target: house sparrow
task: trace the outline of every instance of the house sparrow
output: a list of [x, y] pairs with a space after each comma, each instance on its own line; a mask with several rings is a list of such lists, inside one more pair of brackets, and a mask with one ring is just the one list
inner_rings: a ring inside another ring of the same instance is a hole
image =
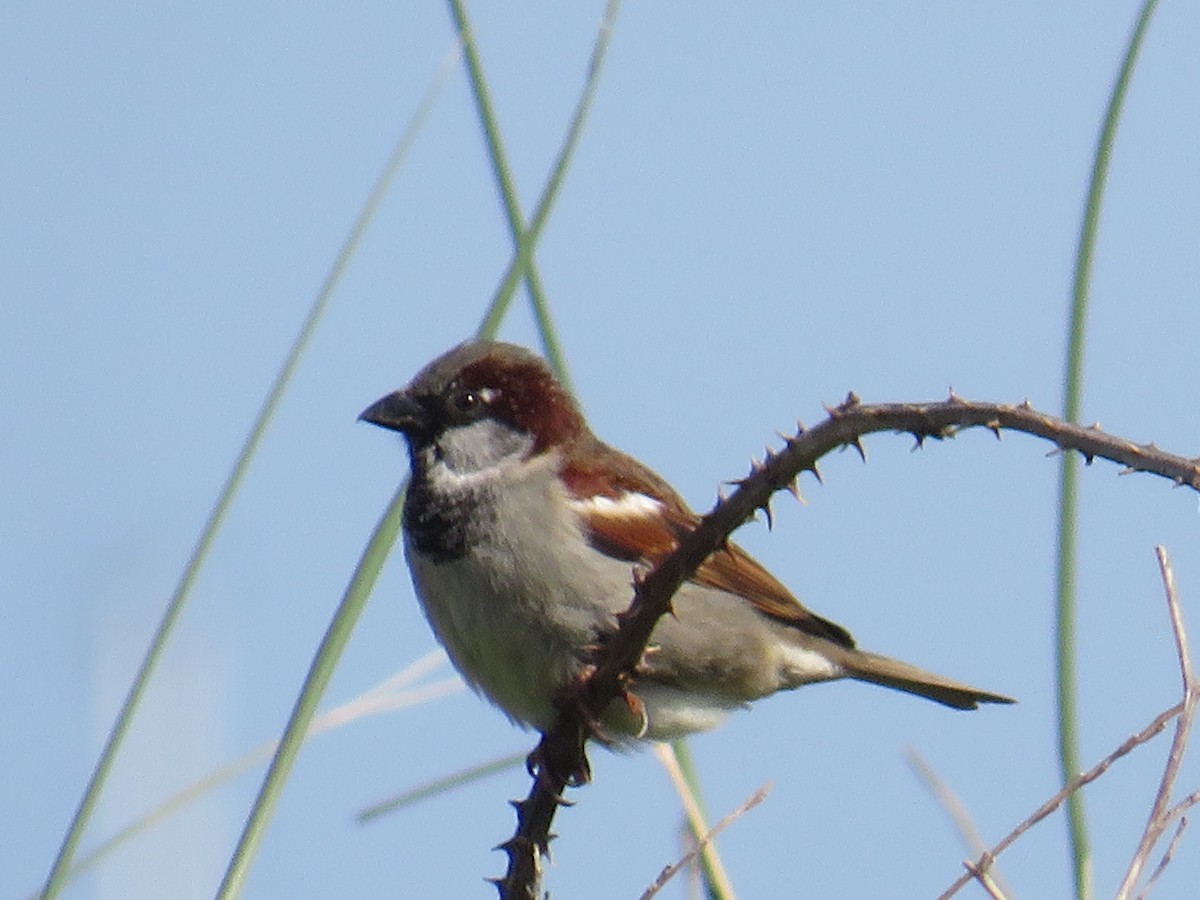
[[[669, 485], [639, 462], [601, 442], [589, 429], [576, 402], [539, 358], [523, 348], [504, 343], [470, 342], [459, 345], [425, 367], [407, 387], [385, 396], [362, 413], [360, 419], [402, 433], [408, 441], [412, 475], [403, 512], [404, 544], [416, 591], [430, 625], [464, 679], [517, 723], [546, 731], [555, 717], [555, 701], [588, 664], [596, 646], [615, 628], [615, 615], [631, 603], [634, 567], [650, 567], [670, 552], [699, 519]], [[672, 612], [658, 622], [627, 702], [614, 701], [602, 717], [600, 738], [611, 743], [632, 738], [667, 740], [716, 726], [729, 711], [780, 690], [843, 678], [877, 683], [961, 709], [1014, 701], [859, 649], [846, 629], [811, 612], [747, 553], [733, 545], [709, 558], [675, 596]]]

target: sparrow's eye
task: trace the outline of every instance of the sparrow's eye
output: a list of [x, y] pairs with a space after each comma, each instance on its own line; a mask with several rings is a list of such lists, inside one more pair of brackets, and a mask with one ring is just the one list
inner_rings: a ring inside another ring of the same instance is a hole
[[494, 398], [496, 392], [487, 388], [472, 388], [460, 387], [450, 395], [450, 404], [456, 414], [465, 419], [473, 418], [482, 414], [488, 405]]

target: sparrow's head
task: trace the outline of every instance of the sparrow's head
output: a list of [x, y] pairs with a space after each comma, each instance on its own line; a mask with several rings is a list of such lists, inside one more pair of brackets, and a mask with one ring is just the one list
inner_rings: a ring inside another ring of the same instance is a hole
[[426, 366], [407, 387], [383, 397], [360, 414], [359, 419], [402, 433], [407, 438], [414, 461], [428, 453], [459, 472], [478, 471], [515, 456], [528, 457], [567, 445], [588, 431], [575, 400], [559, 383], [542, 360], [524, 348], [507, 343], [478, 341], [461, 344]]

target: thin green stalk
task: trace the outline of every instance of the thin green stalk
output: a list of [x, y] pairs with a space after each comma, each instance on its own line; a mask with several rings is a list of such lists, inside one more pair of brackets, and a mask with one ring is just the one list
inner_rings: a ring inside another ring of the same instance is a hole
[[199, 572], [209, 553], [234, 497], [289, 382], [325, 310], [333, 290], [399, 166], [457, 58], [458, 48], [443, 66], [443, 72], [431, 87], [405, 133], [393, 151], [313, 302], [288, 354], [266, 396], [235, 462], [204, 525], [116, 719], [39, 896], [45, 900], [57, 897], [65, 883], [81, 837], [90, 819], [153, 671], [180, 616]]
[[512, 769], [525, 761], [527, 754], [523, 752], [504, 756], [466, 768], [442, 777], [361, 810], [356, 816], [356, 821], [360, 824], [364, 824], [425, 799], [439, 795], [497, 773]]
[[[1146, 0], [1142, 7], [1111, 94], [1095, 154], [1075, 264], [1064, 386], [1064, 418], [1073, 422], [1080, 421], [1083, 361], [1088, 295], [1101, 207], [1115, 137], [1128, 86], [1157, 0]], [[1073, 453], [1061, 456], [1058, 521], [1056, 629], [1058, 736], [1061, 778], [1064, 785], [1081, 772], [1078, 732], [1075, 640], [1076, 630], [1076, 604], [1075, 600], [1077, 503], [1076, 492], [1078, 461]], [[1076, 899], [1086, 900], [1092, 896], [1090, 848], [1082, 795], [1078, 790], [1068, 797], [1068, 818]]]
[[[219, 896], [223, 898], [237, 896], [259, 844], [332, 672], [365, 604], [375, 580], [399, 530], [399, 516], [404, 492], [401, 486], [389, 505], [368, 544], [317, 652], [221, 884]], [[330, 293], [378, 206], [387, 188], [433, 107], [458, 59], [460, 47], [456, 46], [443, 62], [404, 131], [367, 200], [322, 289], [322, 298]]]
[[[305, 729], [314, 712], [321, 693], [362, 609], [384, 559], [399, 530], [403, 493], [401, 488], [381, 519], [317, 653], [294, 709], [281, 743], [260, 791], [219, 890], [218, 900], [227, 900], [238, 895], [286, 777], [298, 753]], [[511, 285], [506, 296], [511, 297], [520, 273], [528, 268], [528, 248], [533, 246], [544, 223], [566, 164], [581, 131], [583, 118], [594, 90], [594, 73], [586, 86], [551, 182], [547, 186], [525, 239], [518, 242], [518, 251], [510, 271]], [[479, 331], [480, 337], [494, 337], [505, 310], [493, 300], [492, 308], [499, 313], [486, 319]], [[603, 32], [598, 44], [607, 45], [607, 35]], [[598, 71], [593, 52], [593, 70]]]
[[[271, 740], [229, 762], [168, 798], [78, 858], [69, 873], [68, 880], [72, 880], [101, 861], [114, 851], [167, 820], [194, 802], [209, 795], [218, 788], [270, 759], [279, 745], [279, 740]], [[314, 719], [306, 737], [307, 741], [323, 732], [342, 727], [367, 716], [396, 711], [433, 700], [464, 688], [463, 682], [457, 676], [441, 680], [419, 688], [399, 689], [409, 681], [406, 670], [396, 676]], [[36, 893], [30, 897], [36, 900]]]
[[[728, 891], [729, 881], [722, 867], [714, 845], [710, 844], [699, 855], [701, 873], [706, 895], [711, 900], [731, 900], [732, 894]], [[682, 775], [684, 784], [689, 792], [696, 808], [704, 815], [704, 806], [699, 789], [699, 778], [686, 740], [678, 739], [668, 745]], [[693, 836], [698, 843], [705, 837], [704, 831], [693, 831]]]
[[[513, 194], [513, 208], [516, 212], [516, 220], [510, 215], [515, 247], [514, 254], [476, 334], [484, 338], [494, 337], [509, 307], [517, 285], [525, 273], [533, 270], [532, 254], [561, 185], [579, 139], [598, 84], [613, 25], [620, 6], [619, 0], [608, 0], [590, 60], [584, 86], [562, 145], [527, 228], [520, 228], [520, 215], [509, 179], [507, 193]], [[476, 57], [469, 51], [464, 51], [485, 133], [495, 135], [495, 151], [489, 137], [489, 146], [502, 194], [506, 194], [502, 173], [507, 169]], [[569, 390], [570, 385], [562, 352], [545, 301], [531, 286], [530, 295], [547, 359]], [[451, 0], [457, 23], [460, 13], [463, 20], [459, 27], [465, 47], [469, 46], [470, 29], [458, 0]], [[471, 68], [471, 58], [475, 58], [475, 69]]]
[[238, 896], [271, 817], [324, 691], [398, 534], [405, 487], [401, 485], [385, 510], [370, 539], [314, 658], [289, 720], [216, 896], [220, 900], [226, 900]]
[[[514, 244], [521, 240], [524, 220], [520, 207], [510, 167], [500, 134], [498, 122], [484, 76], [476, 42], [462, 0], [447, 0], [461, 44], [469, 81], [506, 218]], [[531, 260], [523, 274], [535, 310], [547, 310], [544, 292], [536, 266]]]

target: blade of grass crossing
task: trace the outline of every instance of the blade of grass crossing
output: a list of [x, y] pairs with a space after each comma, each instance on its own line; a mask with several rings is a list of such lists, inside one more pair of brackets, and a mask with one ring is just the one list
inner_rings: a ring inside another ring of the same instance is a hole
[[220, 900], [238, 896], [252, 860], [265, 833], [266, 826], [281, 794], [321, 697], [399, 532], [400, 516], [405, 490], [403, 484], [396, 492], [371, 537], [315, 656], [286, 728], [216, 896]]
[[[1129, 82], [1158, 0], [1146, 0], [1142, 7], [1111, 94], [1095, 154], [1075, 264], [1064, 385], [1064, 419], [1075, 422], [1079, 420], [1082, 394], [1082, 370], [1088, 294], [1099, 218], [1114, 141]], [[1056, 632], [1058, 735], [1061, 780], [1066, 784], [1080, 772], [1075, 643], [1076, 605], [1074, 591], [1076, 568], [1076, 484], [1078, 461], [1074, 454], [1064, 454], [1061, 459], [1058, 520]], [[1076, 899], [1083, 900], [1092, 896], [1090, 848], [1082, 794], [1076, 791], [1068, 798], [1068, 822]]]
[[[404, 491], [400, 489], [381, 520], [316, 656], [280, 745], [217, 895], [220, 900], [237, 897], [270, 815], [299, 749], [307, 722], [311, 719], [324, 687], [358, 617], [378, 573], [378, 567], [369, 567], [366, 562], [380, 553], [379, 565], [398, 532]], [[530, 269], [530, 254], [544, 225], [571, 155], [582, 131], [582, 125], [593, 95], [608, 37], [609, 27], [618, 3], [609, 2], [610, 14], [606, 19], [594, 50], [588, 79], [551, 177], [542, 195], [529, 228], [517, 242], [517, 251], [479, 332], [480, 337], [494, 337], [521, 275]], [[460, 34], [471, 34], [465, 18]]]
[[[462, 0], [448, 0], [449, 9], [461, 44], [469, 82], [506, 218], [514, 244], [521, 242], [524, 223], [510, 167], [500, 134], [498, 122], [487, 86], [473, 32]], [[537, 267], [531, 263], [522, 272], [535, 307], [545, 307], [545, 297]]]
[[[612, 30], [620, 5], [619, 0], [608, 0], [589, 62], [584, 86], [563, 142], [528, 226], [516, 237], [514, 254], [477, 331], [480, 338], [494, 338], [523, 273], [531, 267], [532, 251], [540, 235], [561, 186], [579, 140], [598, 85]], [[551, 321], [548, 307], [530, 293], [547, 359], [566, 387], [570, 389], [564, 358]]]
[[469, 767], [437, 779], [384, 801], [379, 802], [362, 810], [355, 816], [358, 824], [365, 824], [375, 819], [429, 798], [441, 795], [457, 788], [497, 773], [515, 768], [526, 759], [527, 754], [523, 752], [505, 756]]
[[[694, 764], [685, 741], [677, 740], [667, 744], [655, 745], [656, 755], [675, 786], [685, 813], [685, 817], [694, 840], [699, 844], [704, 841], [709, 829], [699, 792]], [[704, 843], [699, 854], [701, 879], [706, 897], [710, 900], [733, 900], [734, 892], [723, 867], [714, 842], [710, 841]]]

